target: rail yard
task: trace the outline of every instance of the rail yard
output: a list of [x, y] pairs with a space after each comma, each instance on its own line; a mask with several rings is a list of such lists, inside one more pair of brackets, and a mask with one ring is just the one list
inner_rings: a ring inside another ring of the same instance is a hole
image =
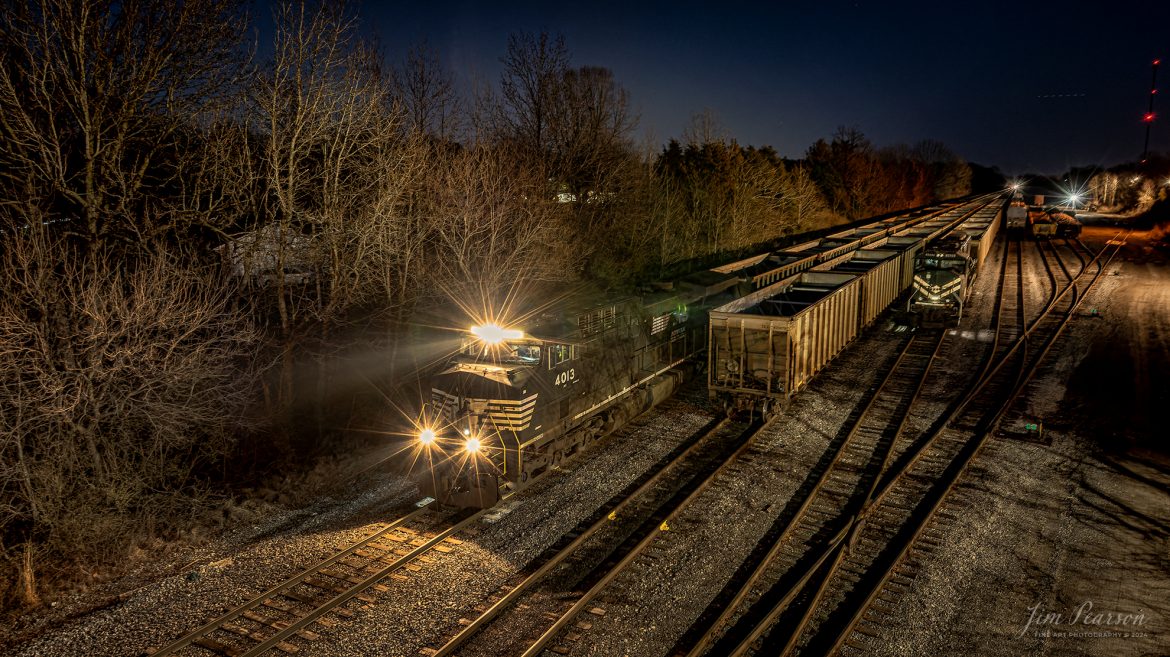
[[[1170, 468], [1131, 460], [1096, 443], [1067, 418], [1068, 405], [1085, 393], [1076, 368], [1109, 332], [1109, 316], [1128, 312], [1117, 295], [1129, 278], [1165, 276], [1162, 264], [1136, 263], [1132, 232], [1118, 228], [1042, 240], [1001, 230], [1007, 198], [997, 195], [877, 222], [714, 270], [738, 285], [712, 284], [709, 276], [646, 303], [648, 321], [667, 322], [629, 379], [642, 392], [669, 383], [675, 394], [624, 405], [612, 386], [584, 394], [547, 437], [515, 431], [501, 442], [498, 477], [468, 481], [461, 470], [439, 476], [424, 500], [410, 480], [391, 474], [371, 475], [357, 496], [263, 523], [207, 551], [170, 578], [148, 585], [29, 644], [20, 655], [615, 655], [932, 654], [964, 646], [985, 654], [1076, 654], [1084, 646], [1122, 656], [1164, 653], [1170, 633], [1166, 546], [1170, 536]], [[459, 414], [461, 391], [449, 386], [441, 397], [451, 426], [486, 448], [486, 412]], [[575, 353], [571, 337], [543, 338], [544, 356]], [[932, 308], [930, 322], [908, 320], [911, 297]], [[1170, 325], [1166, 304], [1149, 304], [1155, 326]], [[698, 353], [700, 376], [674, 373]], [[688, 315], [661, 313], [687, 294]], [[943, 251], [927, 246], [948, 236], [956, 239]], [[557, 377], [551, 359], [535, 364]], [[509, 372], [534, 365], [517, 360]]]

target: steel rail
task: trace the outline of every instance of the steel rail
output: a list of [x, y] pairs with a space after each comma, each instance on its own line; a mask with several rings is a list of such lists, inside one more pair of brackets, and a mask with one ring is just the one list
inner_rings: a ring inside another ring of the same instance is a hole
[[[910, 356], [911, 348], [920, 335], [914, 335], [904, 346], [901, 352], [863, 408], [834, 455], [832, 462], [828, 464], [793, 516], [734, 596], [727, 604], [724, 609], [687, 653], [687, 657], [698, 657], [714, 642], [717, 631], [726, 627], [730, 618], [738, 611], [740, 606], [767, 571], [791, 536], [792, 532], [830, 478], [830, 474], [846, 452], [846, 448], [856, 436], [877, 400], [885, 389], [894, 379], [900, 365]], [[935, 337], [935, 344], [915, 388], [910, 394], [910, 400], [893, 433], [894, 441], [907, 421], [910, 408], [917, 399], [942, 341], [943, 332], [939, 332]], [[887, 462], [891, 449], [887, 449], [882, 464], [878, 469], [879, 475]], [[867, 493], [866, 498], [879, 477], [875, 476]], [[840, 531], [841, 536], [848, 530], [848, 523]], [[818, 563], [825, 560], [823, 555]]]
[[533, 586], [538, 583], [554, 568], [570, 556], [587, 540], [614, 519], [616, 515], [653, 486], [660, 482], [664, 476], [691, 456], [705, 444], [705, 440], [724, 428], [731, 421], [724, 417], [702, 429], [699, 437], [685, 450], [613, 507], [608, 514], [582, 532], [572, 541], [525, 579], [434, 652], [429, 657], [446, 657], [462, 646]]
[[673, 520], [707, 489], [726, 470], [753, 446], [755, 437], [765, 428], [772, 425], [773, 419], [749, 427], [742, 445], [731, 454], [663, 518], [663, 522], [649, 532], [616, 564], [596, 583], [587, 591], [547, 630], [523, 652], [521, 657], [536, 657], [560, 632], [574, 618], [660, 535], [669, 522]]
[[[855, 531], [864, 524], [870, 512], [880, 506], [894, 487], [925, 456], [927, 447], [940, 437], [953, 421], [967, 412], [974, 401], [1000, 369], [1023, 344], [1028, 333], [1041, 320], [1042, 316], [1029, 326], [1020, 325], [1021, 332], [995, 364], [995, 354], [1005, 328], [1002, 317], [1008, 311], [1025, 321], [1021, 306], [1008, 309], [1002, 302], [1010, 257], [1005, 257], [1000, 276], [1000, 292], [997, 296], [996, 339], [979, 375], [957, 404], [952, 407], [943, 420], [931, 428], [930, 438], [919, 446], [917, 453], [886, 480], [878, 492], [872, 493], [869, 499], [852, 521]], [[816, 605], [825, 593], [828, 583], [840, 565], [844, 554], [840, 554], [829, 569], [814, 595], [814, 603], [806, 606], [795, 628], [786, 641], [783, 653], [789, 652], [802, 633]], [[743, 655], [750, 649], [752, 641], [759, 637], [784, 611], [785, 605], [777, 604], [768, 613], [755, 632], [737, 646], [731, 655]], [[1017, 296], [1022, 290], [1022, 247], [1017, 243]], [[1045, 313], [1055, 301], [1055, 295], [1045, 307]], [[1005, 246], [1005, 256], [1012, 250], [1008, 242]], [[1017, 374], [1015, 383], [1019, 383], [1023, 369], [1021, 364], [1021, 372]]]
[[350, 555], [409, 521], [413, 520], [428, 511], [426, 504], [414, 511], [390, 523], [387, 527], [322, 561], [283, 581], [279, 584], [197, 629], [181, 637], [152, 653], [152, 657], [160, 657], [172, 654], [176, 651], [193, 643], [213, 631], [238, 618], [244, 613], [261, 606], [265, 600], [282, 593], [303, 582], [314, 575], [319, 574], [321, 569], [325, 568]]
[[302, 630], [317, 619], [355, 597], [405, 565], [433, 548], [454, 533], [479, 519], [491, 509], [480, 510], [449, 527], [385, 567], [367, 577], [346, 591], [337, 595], [304, 616], [244, 653], [241, 657], [254, 657], [265, 652], [292, 635]]
[[[854, 613], [845, 628], [841, 631], [829, 652], [839, 652], [845, 642], [852, 633], [874, 600], [888, 583], [897, 565], [903, 561], [942, 506], [942, 502], [966, 472], [970, 464], [983, 451], [991, 432], [986, 431], [974, 441], [974, 446], [959, 463], [957, 473], [919, 523], [911, 538], [907, 541], [863, 602]], [[1120, 244], [1104, 263], [1099, 263], [1098, 270], [1086, 286], [1084, 292], [1069, 307], [1054, 333], [1046, 340], [1036, 361], [1036, 366], [1030, 369], [1028, 374], [1013, 392], [1013, 401], [1018, 390], [1023, 388], [1038, 368], [1039, 364], [1049, 352], [1071, 319], [1076, 308], [1098, 281], [1113, 258], [1120, 250]], [[1010, 403], [1001, 407], [987, 425], [994, 427], [1010, 407]], [[1098, 261], [1104, 249], [1093, 260]]]

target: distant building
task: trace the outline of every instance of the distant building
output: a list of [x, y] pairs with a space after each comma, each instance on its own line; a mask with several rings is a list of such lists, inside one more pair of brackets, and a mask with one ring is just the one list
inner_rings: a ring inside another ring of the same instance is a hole
[[279, 264], [283, 258], [284, 281], [286, 285], [301, 285], [311, 282], [315, 276], [311, 255], [312, 245], [309, 237], [298, 233], [283, 235], [279, 225], [270, 225], [259, 229], [232, 236], [230, 241], [217, 249], [230, 266], [231, 276], [262, 286], [276, 283]]

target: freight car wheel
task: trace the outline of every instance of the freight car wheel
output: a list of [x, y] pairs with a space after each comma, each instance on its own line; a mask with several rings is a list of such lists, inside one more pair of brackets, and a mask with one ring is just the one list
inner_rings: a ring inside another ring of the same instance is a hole
[[771, 399], [765, 399], [761, 406], [761, 420], [766, 422], [771, 419], [775, 410], [775, 405]]

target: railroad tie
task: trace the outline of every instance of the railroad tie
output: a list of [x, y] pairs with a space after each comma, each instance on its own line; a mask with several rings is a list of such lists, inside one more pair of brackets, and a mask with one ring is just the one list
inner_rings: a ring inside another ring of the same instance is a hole
[[889, 579], [891, 581], [904, 586], [908, 588], [911, 588], [914, 582], [914, 578], [899, 574], [893, 574]]
[[268, 637], [265, 634], [251, 630], [242, 626], [226, 622], [218, 626], [221, 630], [249, 638], [250, 638], [260, 643]]
[[[364, 579], [338, 571], [326, 568], [318, 571], [323, 575], [336, 579], [349, 582], [352, 584], [361, 584]], [[388, 592], [390, 588], [382, 584], [373, 584], [370, 588], [382, 593]]]
[[313, 607], [320, 607], [326, 600], [319, 598], [303, 594], [290, 590], [285, 590], [280, 593], [280, 595]]
[[[333, 585], [320, 579], [312, 578], [306, 578], [303, 582], [309, 585], [325, 591], [337, 594], [342, 594], [348, 592], [345, 588]], [[354, 597], [360, 601], [372, 604], [376, 602], [375, 598], [365, 593], [357, 593]]]
[[[240, 614], [244, 618], [259, 624], [268, 626], [278, 630], [283, 630], [290, 626], [289, 622], [277, 620], [250, 610], [246, 610]], [[310, 641], [315, 641], [320, 639], [320, 635], [314, 632], [307, 630], [299, 630], [296, 635]]]
[[289, 605], [280, 601], [270, 598], [263, 600], [262, 604], [269, 607], [285, 613], [293, 613], [293, 608]]
[[871, 647], [866, 643], [855, 639], [851, 637], [846, 640], [846, 645], [856, 650], [861, 651], [868, 651]]
[[243, 654], [242, 650], [207, 637], [199, 637], [192, 642], [194, 644], [209, 650], [231, 657], [238, 657]]
[[858, 623], [853, 627], [853, 631], [872, 638], [879, 638], [879, 634], [875, 631], [865, 627], [863, 623]]

